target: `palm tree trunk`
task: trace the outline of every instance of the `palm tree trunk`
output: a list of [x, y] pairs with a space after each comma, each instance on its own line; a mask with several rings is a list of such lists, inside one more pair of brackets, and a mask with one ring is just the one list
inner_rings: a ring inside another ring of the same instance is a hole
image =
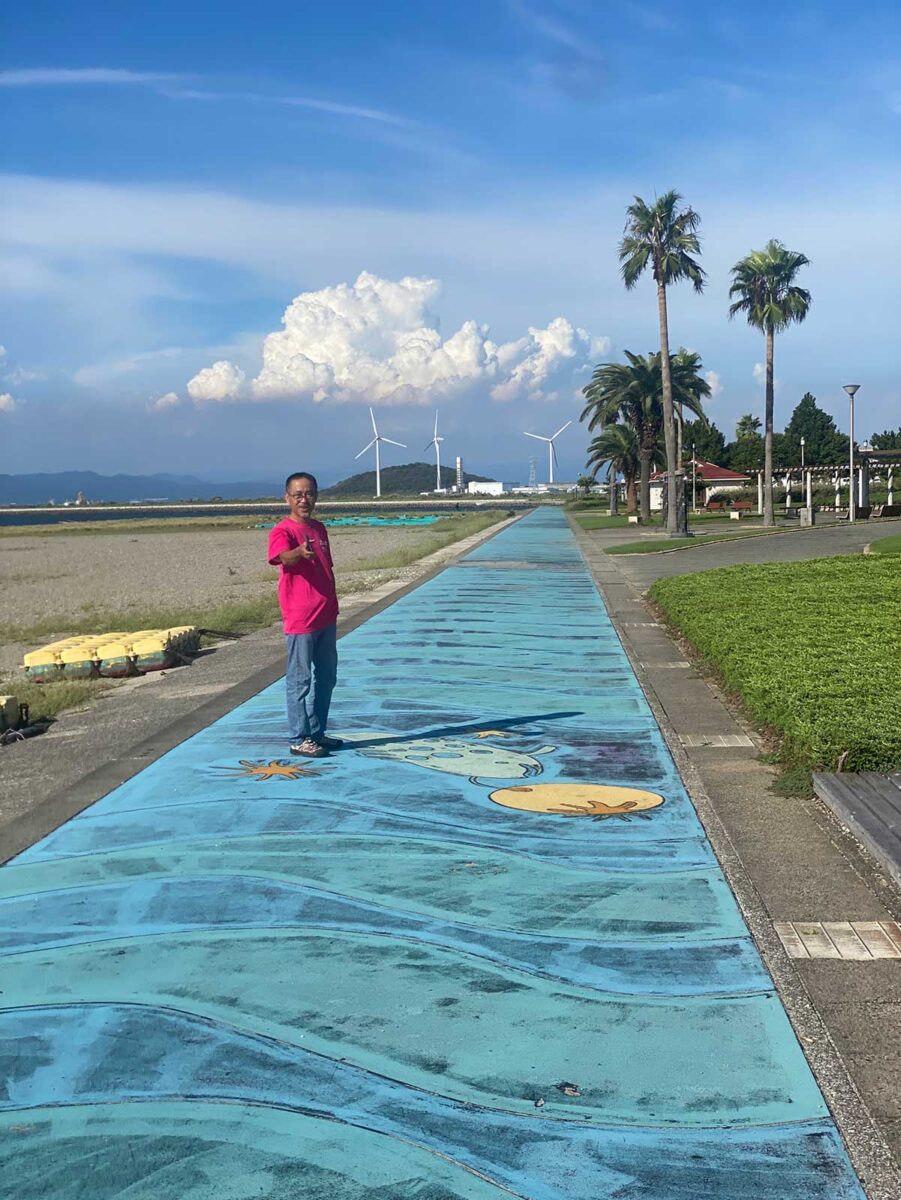
[[764, 458], [764, 503], [763, 526], [775, 526], [773, 499], [772, 473], [773, 469], [773, 440], [774, 394], [773, 364], [774, 356], [774, 329], [768, 325], [766, 332], [766, 370], [765, 393], [765, 435]]
[[639, 451], [640, 467], [639, 495], [640, 501], [640, 516], [643, 522], [649, 522], [651, 514], [650, 503], [650, 483], [652, 450], [642, 446]]
[[665, 284], [658, 282], [658, 309], [660, 333], [661, 371], [662, 378], [664, 434], [667, 458], [667, 534], [673, 537], [683, 535], [685, 531], [679, 528], [679, 515], [681, 507], [678, 503], [676, 495], [677, 483], [677, 461], [676, 438], [669, 350], [667, 309]]
[[638, 498], [635, 479], [634, 475], [628, 475], [625, 480], [626, 488], [626, 505], [628, 514], [633, 515], [639, 511]]

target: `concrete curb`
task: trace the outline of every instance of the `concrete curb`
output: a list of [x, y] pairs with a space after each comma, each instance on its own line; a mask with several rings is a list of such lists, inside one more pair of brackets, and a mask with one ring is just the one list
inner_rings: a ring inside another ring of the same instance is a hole
[[[636, 658], [627, 633], [611, 609], [602, 582], [597, 578], [585, 551], [589, 536], [568, 513], [567, 516], [586, 566], [602, 598], [615, 631], [639, 681], [716, 856], [773, 982], [846, 1146], [869, 1200], [896, 1200], [901, 1193], [901, 1179], [888, 1146], [852, 1080], [830, 1034], [810, 998], [802, 980], [782, 946], [766, 908], [693, 763], [688, 756], [656, 694], [647, 672]], [[672, 642], [680, 659], [684, 658], [676, 643]]]
[[[241, 681], [201, 704], [194, 710], [129, 748], [127, 752], [90, 771], [73, 783], [48, 796], [29, 810], [14, 817], [0, 828], [0, 864], [6, 862], [112, 791], [172, 749], [279, 679], [284, 675], [284, 654], [280, 644], [278, 654]], [[338, 620], [339, 639], [395, 602], [424, 584], [475, 547], [490, 539], [524, 516], [524, 511], [475, 535], [451, 544], [418, 561], [423, 571], [409, 583], [389, 583], [356, 597], [356, 603], [348, 603], [349, 612]]]

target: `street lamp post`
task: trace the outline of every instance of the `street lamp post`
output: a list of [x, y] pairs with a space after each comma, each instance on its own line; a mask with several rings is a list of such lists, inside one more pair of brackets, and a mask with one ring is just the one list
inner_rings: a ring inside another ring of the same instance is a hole
[[692, 504], [693, 512], [697, 513], [697, 501], [696, 478], [696, 447], [694, 443], [692, 445]]
[[854, 398], [860, 386], [859, 384], [842, 385], [850, 399], [849, 441], [849, 522], [853, 523], [856, 519], [856, 510], [854, 464]]

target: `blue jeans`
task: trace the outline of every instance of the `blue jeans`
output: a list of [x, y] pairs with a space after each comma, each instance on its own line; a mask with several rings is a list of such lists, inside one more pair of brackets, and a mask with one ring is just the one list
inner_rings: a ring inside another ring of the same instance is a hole
[[295, 744], [309, 738], [318, 741], [326, 732], [331, 698], [337, 674], [336, 623], [321, 630], [307, 634], [286, 635], [287, 651], [286, 694], [290, 743]]

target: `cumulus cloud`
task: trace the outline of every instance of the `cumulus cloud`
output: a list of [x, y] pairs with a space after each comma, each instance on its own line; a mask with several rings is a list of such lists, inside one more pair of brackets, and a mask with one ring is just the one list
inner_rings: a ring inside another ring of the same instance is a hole
[[[758, 386], [764, 387], [766, 382], [766, 369], [764, 364], [758, 362], [754, 364], [753, 371], [753, 377]], [[779, 380], [774, 377], [773, 384], [774, 391], [778, 390], [779, 386]]]
[[714, 399], [722, 393], [723, 387], [720, 377], [717, 372], [710, 370], [705, 373], [705, 378], [710, 388], [710, 398]]
[[246, 375], [239, 367], [225, 360], [219, 360], [209, 367], [201, 370], [187, 383], [187, 390], [192, 399], [198, 402], [207, 401], [224, 401], [240, 399], [244, 396]]
[[17, 403], [12, 395], [8, 393], [0, 393], [0, 412], [11, 412], [15, 410], [17, 406]]
[[177, 393], [170, 391], [158, 397], [150, 402], [149, 407], [150, 411], [155, 412], [163, 411], [180, 403], [180, 398]]
[[592, 366], [594, 357], [609, 350], [609, 339], [594, 337], [559, 316], [545, 328], [530, 328], [524, 337], [499, 345], [490, 340], [489, 327], [470, 319], [446, 339], [441, 334], [438, 319], [431, 308], [441, 289], [438, 280], [408, 277], [393, 282], [363, 271], [353, 284], [342, 284], [298, 295], [285, 311], [282, 330], [270, 334], [264, 339], [261, 371], [249, 382], [240, 367], [223, 359], [200, 371], [186, 386], [194, 401], [266, 400], [305, 396], [317, 401], [399, 404], [429, 404], [436, 398], [483, 385], [495, 400], [550, 400], [576, 392], [576, 377]]

